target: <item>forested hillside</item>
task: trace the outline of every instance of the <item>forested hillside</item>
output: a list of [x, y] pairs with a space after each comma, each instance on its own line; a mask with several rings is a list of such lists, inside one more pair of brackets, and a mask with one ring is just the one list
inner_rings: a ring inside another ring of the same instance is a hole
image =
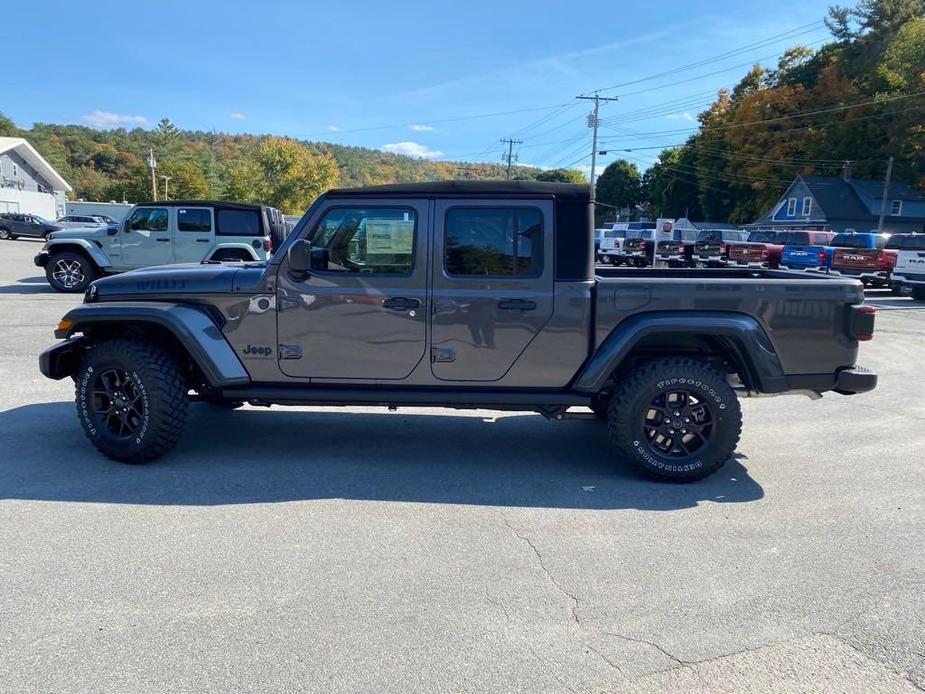
[[[98, 130], [83, 126], [36, 123], [30, 129], [21, 129], [0, 113], [0, 135], [25, 137], [74, 187], [72, 197], [93, 200], [137, 201], [151, 198], [150, 174], [146, 164], [148, 148], [155, 150], [159, 192], [162, 188], [161, 175], [170, 176], [169, 189], [171, 198], [224, 198], [244, 201], [267, 202], [293, 214], [301, 213], [317, 194], [330, 187], [459, 178], [484, 179], [505, 177], [505, 167], [496, 164], [429, 161], [371, 149], [320, 142], [305, 142], [287, 138], [181, 130], [166, 118], [153, 128]], [[536, 168], [514, 166], [514, 178], [534, 178], [542, 173]], [[564, 172], [574, 177], [577, 172]]]
[[[644, 173], [639, 197], [657, 214], [675, 218], [688, 210], [691, 218], [743, 222], [753, 221], [777, 200], [785, 186], [798, 174], [840, 175], [844, 162], [849, 161], [855, 178], [883, 179], [888, 158], [894, 156], [893, 178], [925, 190], [925, 4], [921, 0], [863, 0], [855, 9], [833, 8], [827, 21], [833, 40], [815, 51], [800, 47], [789, 50], [773, 71], [754, 67], [731, 91], [722, 91], [709, 109], [699, 115], [700, 129], [680, 146], [664, 149], [655, 165]], [[685, 137], [665, 132], [650, 135], [655, 146], [672, 144]]]

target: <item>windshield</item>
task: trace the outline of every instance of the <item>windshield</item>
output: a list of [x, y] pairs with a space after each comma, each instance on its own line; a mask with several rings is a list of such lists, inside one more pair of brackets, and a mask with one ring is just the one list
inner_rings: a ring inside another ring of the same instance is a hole
[[609, 230], [604, 232], [604, 238], [625, 238], [628, 231], [620, 229], [622, 230]]
[[750, 242], [773, 243], [779, 243], [779, 235], [775, 232], [751, 232], [747, 239]]

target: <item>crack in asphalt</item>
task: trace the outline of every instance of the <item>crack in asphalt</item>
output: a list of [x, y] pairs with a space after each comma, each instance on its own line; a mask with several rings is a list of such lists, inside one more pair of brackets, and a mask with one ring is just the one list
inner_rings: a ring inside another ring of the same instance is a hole
[[865, 658], [880, 663], [891, 672], [903, 678], [919, 691], [925, 691], [925, 689], [912, 679], [911, 673], [898, 671], [892, 667], [886, 662], [867, 653], [863, 650], [843, 637], [835, 633], [823, 631], [817, 631], [812, 635], [825, 635], [835, 639], [841, 643], [847, 646]]
[[498, 510], [503, 523], [516, 537], [528, 545], [536, 557], [540, 567], [548, 578], [558, 591], [567, 597], [571, 603], [571, 612], [574, 623], [580, 625], [581, 623], [578, 615], [579, 601], [577, 597], [565, 589], [547, 568], [541, 554], [536, 546], [530, 538], [522, 533], [510, 523], [504, 513]]
[[[605, 635], [619, 638], [628, 641], [647, 645], [654, 648], [682, 667], [688, 667], [697, 663], [698, 661], [686, 661], [679, 658], [657, 643], [646, 639], [631, 637], [623, 634], [611, 632], [603, 632]], [[715, 656], [718, 658], [723, 656]]]
[[618, 672], [622, 673], [622, 668], [594, 646], [585, 642], [582, 642], [585, 647], [595, 654], [603, 661], [612, 668]]

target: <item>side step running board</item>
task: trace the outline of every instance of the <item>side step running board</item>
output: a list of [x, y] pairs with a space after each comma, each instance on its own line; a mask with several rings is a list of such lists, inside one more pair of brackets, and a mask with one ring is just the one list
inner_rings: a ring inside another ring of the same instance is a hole
[[439, 406], [464, 409], [483, 408], [522, 410], [555, 409], [590, 405], [591, 397], [580, 394], [561, 392], [490, 390], [426, 390], [371, 388], [333, 388], [290, 386], [253, 386], [223, 388], [220, 392], [224, 399], [244, 401], [254, 404], [301, 405], [367, 405], [391, 407], [398, 406]]

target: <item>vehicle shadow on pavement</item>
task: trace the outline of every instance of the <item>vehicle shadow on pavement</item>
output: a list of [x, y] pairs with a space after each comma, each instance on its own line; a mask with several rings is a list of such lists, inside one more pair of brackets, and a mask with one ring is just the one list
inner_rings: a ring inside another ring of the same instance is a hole
[[36, 294], [40, 293], [57, 294], [57, 292], [49, 285], [45, 276], [38, 276], [34, 277], [28, 277], [17, 280], [15, 284], [0, 286], [0, 294]]
[[335, 409], [298, 411], [284, 409], [220, 412], [204, 404], [192, 405], [186, 435], [176, 450], [155, 463], [139, 466], [117, 464], [100, 456], [85, 439], [70, 402], [29, 405], [0, 412], [0, 498], [63, 501], [173, 505], [216, 505], [341, 498], [345, 499], [524, 507], [667, 510], [695, 507], [701, 502], [738, 503], [762, 499], [763, 491], [741, 462], [746, 458], [739, 453], [711, 478], [692, 484], [665, 484], [643, 478], [610, 451], [605, 425], [596, 421], [547, 422], [540, 415], [499, 413], [497, 418], [407, 413], [353, 412]]

